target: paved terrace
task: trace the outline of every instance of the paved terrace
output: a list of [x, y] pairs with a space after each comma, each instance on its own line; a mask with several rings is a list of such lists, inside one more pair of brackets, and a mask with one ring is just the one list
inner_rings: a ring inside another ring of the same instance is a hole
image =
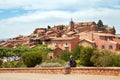
[[105, 75], [107, 76], [101, 75], [92, 75], [78, 74], [65, 74], [67, 75], [63, 74], [48, 74], [34, 73], [0, 73], [0, 80], [120, 80], [120, 76], [111, 76]]
[[66, 69], [62, 68], [63, 67], [59, 68], [55, 67], [53, 69], [53, 67], [51, 68], [1, 68], [0, 71], [0, 80], [120, 80], [120, 69], [119, 67], [115, 68], [111, 67], [112, 68], [106, 68], [108, 67], [104, 68], [100, 67], [101, 68], [95, 67], [79, 67], [67, 69], [67, 73], [69, 74], [64, 74], [66, 73]]

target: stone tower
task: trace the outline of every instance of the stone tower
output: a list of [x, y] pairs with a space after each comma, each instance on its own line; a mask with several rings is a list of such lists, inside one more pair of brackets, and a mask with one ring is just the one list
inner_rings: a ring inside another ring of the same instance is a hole
[[71, 17], [71, 20], [69, 24], [69, 29], [70, 31], [74, 31], [74, 23]]

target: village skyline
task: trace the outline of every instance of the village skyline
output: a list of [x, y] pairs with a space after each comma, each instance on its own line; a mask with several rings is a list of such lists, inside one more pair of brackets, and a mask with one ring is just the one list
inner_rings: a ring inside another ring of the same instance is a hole
[[[22, 36], [28, 36], [31, 35], [34, 32], [34, 30], [36, 30], [37, 28], [45, 28], [48, 29], [48, 26], [51, 28], [55, 26], [64, 25], [66, 26], [69, 25], [69, 22], [68, 22], [68, 24], [58, 24], [58, 25], [56, 24], [56, 25], [53, 25], [51, 26], [51, 25], [48, 25], [46, 27], [36, 27], [35, 29], [33, 29], [33, 31], [27, 34], [17, 34], [18, 35], [12, 36], [12, 37], [1, 37], [0, 40], [7, 40], [11, 38], [13, 38], [22, 35]], [[119, 31], [118, 31], [118, 29], [116, 29], [116, 27], [115, 27], [115, 30], [116, 30], [116, 35], [120, 35]], [[108, 27], [113, 28], [114, 26], [109, 26], [109, 25], [105, 24], [106, 26], [108, 26]], [[75, 23], [82, 23], [82, 22], [75, 22]], [[94, 22], [97, 23], [97, 22], [93, 21]], [[71, 18], [72, 19], [72, 18]], [[70, 20], [69, 21], [70, 21]], [[99, 20], [98, 20], [99, 21]], [[84, 23], [84, 22], [83, 22]], [[104, 22], [103, 23], [104, 23]], [[117, 31], [118, 31], [118, 32]]]

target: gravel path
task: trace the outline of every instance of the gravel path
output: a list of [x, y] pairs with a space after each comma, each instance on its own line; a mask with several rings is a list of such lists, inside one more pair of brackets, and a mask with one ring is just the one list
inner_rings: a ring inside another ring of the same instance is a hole
[[120, 80], [120, 76], [111, 76], [97, 75], [90, 75], [76, 74], [66, 74], [68, 75], [60, 74], [47, 74], [33, 73], [0, 73], [0, 80]]

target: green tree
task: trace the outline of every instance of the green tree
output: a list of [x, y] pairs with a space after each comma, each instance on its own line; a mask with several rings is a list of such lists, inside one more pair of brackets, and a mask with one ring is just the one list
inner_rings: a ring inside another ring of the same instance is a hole
[[36, 51], [32, 50], [34, 51], [29, 51], [22, 54], [22, 59], [24, 64], [28, 67], [32, 67], [36, 66], [36, 65], [41, 63], [42, 61], [42, 56], [40, 52], [38, 51]]
[[33, 34], [36, 34], [37, 33], [35, 29], [33, 32]]
[[25, 52], [30, 50], [30, 48], [26, 46], [20, 46], [16, 48], [14, 48], [12, 49], [14, 53], [18, 56], [22, 56], [20, 55]]
[[76, 61], [77, 60], [80, 58], [80, 53], [83, 48], [82, 46], [77, 45], [77, 46], [72, 52], [72, 54]]
[[52, 27], [48, 25], [47, 28], [50, 29]]
[[46, 46], [48, 45], [38, 45], [36, 46], [30, 50], [39, 51], [41, 54], [44, 62], [47, 58], [47, 56], [50, 51], [50, 49]]
[[0, 59], [0, 68], [2, 66], [3, 62], [1, 58]]
[[63, 30], [65, 26], [63, 25], [61, 26], [62, 30]]
[[22, 65], [20, 61], [11, 61], [7, 62], [4, 62], [2, 66], [4, 68], [17, 68], [22, 66]]
[[93, 62], [90, 61], [91, 58], [96, 51], [96, 49], [95, 48], [85, 47], [87, 48], [83, 48], [80, 53], [80, 59], [81, 65], [88, 66], [93, 66]]
[[65, 61], [69, 61], [71, 53], [69, 51], [65, 51], [60, 55], [60, 59], [61, 59]]
[[0, 47], [0, 58], [4, 57], [8, 57], [13, 56], [15, 55], [12, 50], [13, 49], [8, 48]]
[[91, 62], [95, 63], [94, 64], [94, 66], [101, 67], [107, 67], [114, 66], [115, 63], [114, 58], [115, 60], [115, 55], [112, 53], [108, 51], [104, 51], [100, 52], [96, 54], [94, 54], [91, 58]]
[[99, 28], [100, 27], [104, 27], [102, 20], [99, 20], [97, 24]]
[[114, 58], [114, 66], [119, 67], [120, 67], [120, 54], [116, 54]]

